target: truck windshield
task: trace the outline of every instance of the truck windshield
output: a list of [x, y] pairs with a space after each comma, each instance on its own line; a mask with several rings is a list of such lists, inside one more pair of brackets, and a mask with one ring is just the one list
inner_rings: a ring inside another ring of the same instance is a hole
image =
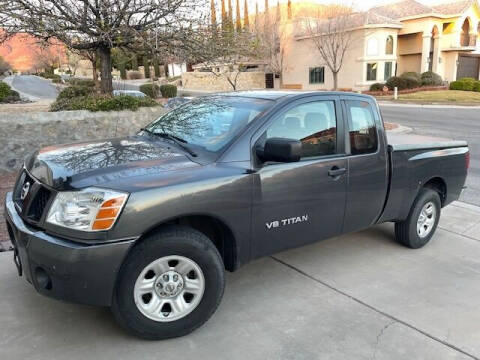
[[214, 96], [195, 99], [165, 114], [147, 126], [145, 130], [153, 134], [174, 137], [188, 146], [192, 145], [200, 147], [208, 151], [215, 152], [219, 151], [224, 147], [258, 115], [273, 105], [274, 101], [261, 99], [230, 96]]

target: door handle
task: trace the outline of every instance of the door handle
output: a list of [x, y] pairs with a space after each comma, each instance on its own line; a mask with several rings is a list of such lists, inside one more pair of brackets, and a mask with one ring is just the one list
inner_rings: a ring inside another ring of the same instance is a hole
[[328, 171], [328, 175], [333, 178], [339, 177], [340, 176], [346, 173], [346, 168], [339, 168], [336, 166], [334, 166]]

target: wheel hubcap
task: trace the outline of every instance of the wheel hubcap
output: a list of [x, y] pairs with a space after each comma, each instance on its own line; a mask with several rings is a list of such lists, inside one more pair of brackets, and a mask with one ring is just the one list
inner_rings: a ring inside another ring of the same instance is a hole
[[147, 317], [156, 321], [165, 322], [177, 320], [184, 317], [194, 310], [200, 302], [205, 289], [205, 282], [203, 273], [200, 267], [192, 260], [182, 256], [178, 256], [174, 255], [160, 258], [154, 261], [144, 268], [138, 277], [134, 289], [134, 296], [136, 305], [140, 312]]
[[436, 205], [432, 202], [427, 202], [423, 207], [420, 213], [419, 217], [417, 221], [417, 233], [420, 238], [423, 238], [429, 235], [434, 226], [436, 218]]

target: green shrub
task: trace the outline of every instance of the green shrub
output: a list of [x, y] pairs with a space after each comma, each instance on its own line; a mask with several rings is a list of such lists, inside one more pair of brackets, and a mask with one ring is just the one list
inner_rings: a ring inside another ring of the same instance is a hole
[[142, 92], [151, 98], [157, 98], [159, 93], [160, 88], [159, 86], [155, 84], [150, 83], [148, 84], [144, 84], [140, 86], [140, 91]]
[[480, 81], [476, 81], [473, 88], [473, 91], [478, 92], [480, 92]]
[[424, 86], [439, 86], [443, 84], [443, 81], [440, 75], [430, 71], [421, 74], [421, 85]]
[[94, 90], [90, 87], [74, 85], [71, 85], [60, 92], [57, 97], [57, 100], [66, 99], [70, 99], [87, 96], [93, 94]]
[[136, 110], [140, 107], [149, 107], [158, 105], [158, 103], [149, 98], [140, 98], [129, 96], [117, 96], [113, 97], [111, 96], [90, 94], [92, 95], [70, 98], [57, 99], [51, 106], [50, 111], [86, 110], [93, 111], [107, 111]]
[[383, 86], [384, 88], [385, 84], [379, 83], [375, 83], [370, 86], [370, 91], [383, 91]]
[[397, 87], [399, 91], [407, 88], [407, 80], [404, 79], [399, 77], [394, 76], [394, 77], [389, 78], [386, 83], [386, 85], [389, 89], [390, 90], [394, 90], [395, 87]]
[[1, 101], [10, 94], [11, 90], [12, 91], [9, 85], [4, 82], [0, 81], [0, 101]]
[[406, 77], [408, 78], [404, 78], [404, 79], [406, 83], [406, 88], [408, 89], [412, 89], [417, 88], [421, 86], [421, 83], [414, 78], [412, 77]]
[[452, 81], [451, 83], [450, 81], [449, 89], [452, 90], [463, 90], [463, 83], [459, 81]]
[[92, 79], [85, 79], [75, 78], [71, 78], [67, 81], [72, 85], [86, 87], [91, 87], [91, 88], [95, 87], [95, 81]]
[[62, 79], [60, 78], [56, 78], [52, 79], [52, 82], [57, 84], [59, 83], [63, 83]]
[[12, 103], [17, 102], [21, 100], [19, 93], [13, 90], [9, 90], [11, 91], [2, 99], [0, 99], [0, 103]]
[[61, 79], [61, 77], [60, 75], [47, 72], [42, 72], [44, 73], [40, 73], [39, 76], [44, 78], [46, 79], [50, 79], [54, 80], [57, 79]]
[[163, 98], [172, 98], [177, 96], [177, 87], [174, 85], [169, 84], [165, 84], [160, 86], [160, 91]]
[[416, 82], [420, 84], [421, 82], [421, 74], [420, 74], [416, 72], [405, 72], [399, 76], [404, 79], [414, 79]]

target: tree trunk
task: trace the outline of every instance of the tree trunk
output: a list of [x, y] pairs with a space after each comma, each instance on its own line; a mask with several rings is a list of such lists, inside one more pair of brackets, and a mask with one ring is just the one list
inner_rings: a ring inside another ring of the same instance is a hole
[[92, 64], [92, 75], [95, 85], [95, 90], [98, 92], [100, 88], [100, 85], [98, 80], [97, 65], [97, 61], [95, 57], [91, 62]]
[[338, 88], [338, 72], [333, 72], [333, 75], [334, 89], [332, 89], [336, 91]]
[[111, 70], [111, 48], [105, 47], [101, 47], [99, 50], [100, 62], [101, 62], [100, 66], [101, 80], [101, 92], [104, 94], [111, 94], [113, 91], [112, 77]]

